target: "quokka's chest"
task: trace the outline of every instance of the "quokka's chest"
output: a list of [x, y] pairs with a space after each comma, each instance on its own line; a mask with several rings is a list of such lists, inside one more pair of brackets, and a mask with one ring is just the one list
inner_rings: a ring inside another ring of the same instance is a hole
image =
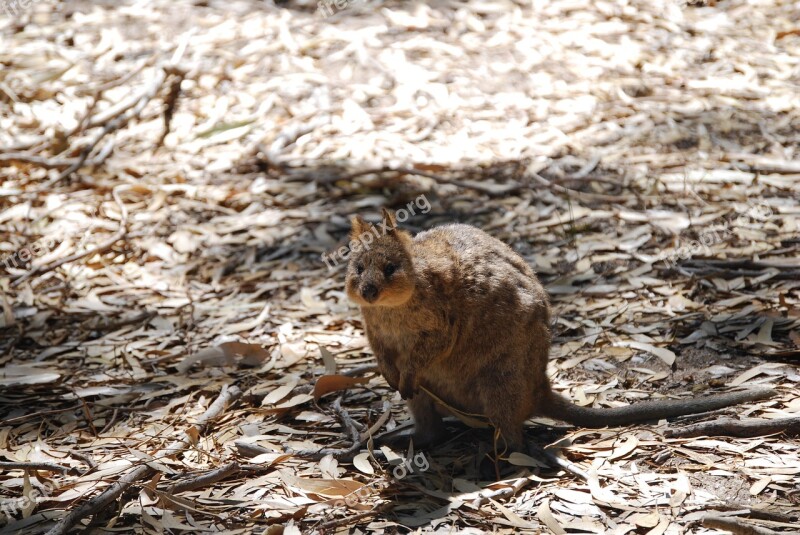
[[403, 351], [407, 349], [412, 345], [414, 340], [418, 337], [419, 331], [417, 326], [412, 324], [406, 324], [395, 319], [383, 318], [373, 318], [369, 319], [365, 318], [365, 324], [369, 341], [376, 348], [392, 351]]

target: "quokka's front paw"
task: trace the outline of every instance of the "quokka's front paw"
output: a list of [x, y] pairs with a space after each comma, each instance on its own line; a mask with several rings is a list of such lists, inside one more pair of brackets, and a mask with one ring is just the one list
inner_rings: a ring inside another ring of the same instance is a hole
[[408, 373], [401, 375], [398, 388], [402, 398], [406, 400], [412, 399], [417, 392], [418, 394], [419, 386], [417, 382], [415, 374]]

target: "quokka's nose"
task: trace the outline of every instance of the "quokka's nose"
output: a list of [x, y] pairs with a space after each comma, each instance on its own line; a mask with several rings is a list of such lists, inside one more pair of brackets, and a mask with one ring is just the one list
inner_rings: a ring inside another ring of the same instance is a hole
[[361, 294], [363, 298], [369, 302], [371, 302], [376, 298], [378, 294], [378, 290], [376, 286], [372, 284], [368, 284], [363, 287]]

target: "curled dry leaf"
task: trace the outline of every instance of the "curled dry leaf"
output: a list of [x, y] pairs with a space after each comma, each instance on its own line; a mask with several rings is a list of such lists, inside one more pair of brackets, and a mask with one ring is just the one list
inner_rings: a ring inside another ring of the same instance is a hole
[[366, 486], [365, 484], [349, 479], [312, 479], [297, 477], [291, 474], [287, 471], [281, 471], [281, 478], [289, 485], [300, 489], [305, 492], [320, 496], [327, 498], [340, 498], [345, 497], [357, 492]]
[[323, 396], [329, 393], [348, 389], [354, 386], [369, 383], [369, 378], [350, 377], [339, 375], [326, 375], [321, 377], [316, 381], [313, 393], [314, 400], [317, 401]]
[[550, 509], [550, 500], [546, 497], [537, 509], [537, 518], [548, 527], [553, 534], [558, 535], [566, 535], [566, 531], [556, 519], [553, 515]]
[[289, 381], [285, 384], [276, 388], [266, 395], [262, 401], [262, 406], [273, 405], [288, 396], [297, 385], [299, 380], [297, 377], [290, 377]]
[[610, 460], [620, 459], [625, 457], [634, 451], [635, 451], [639, 444], [639, 439], [633, 435], [629, 435], [622, 444], [615, 446], [608, 458]]
[[615, 346], [632, 348], [642, 350], [657, 356], [663, 360], [667, 365], [671, 366], [674, 364], [676, 357], [675, 353], [665, 348], [661, 348], [645, 343], [633, 341], [621, 341], [614, 343]]
[[0, 386], [28, 385], [43, 384], [57, 381], [62, 376], [59, 372], [52, 369], [48, 369], [33, 365], [5, 365], [0, 371]]
[[227, 342], [215, 347], [204, 349], [193, 355], [189, 355], [176, 365], [176, 369], [181, 372], [186, 372], [196, 364], [200, 364], [204, 366], [244, 366], [253, 367], [262, 364], [270, 355], [261, 345], [238, 342]]
[[365, 474], [372, 475], [376, 472], [369, 460], [370, 456], [369, 452], [362, 452], [355, 456], [353, 460], [353, 465], [360, 471]]
[[510, 464], [517, 466], [523, 466], [539, 468], [546, 468], [549, 466], [547, 464], [532, 457], [528, 455], [518, 452], [512, 452], [507, 459]]
[[274, 407], [259, 409], [265, 413], [283, 413], [289, 409], [308, 402], [315, 398], [308, 394], [299, 394]]

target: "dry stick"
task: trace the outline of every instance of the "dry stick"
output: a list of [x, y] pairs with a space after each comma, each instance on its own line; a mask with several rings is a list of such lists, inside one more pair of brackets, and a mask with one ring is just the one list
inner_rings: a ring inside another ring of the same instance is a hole
[[[343, 421], [343, 426], [349, 429], [353, 441], [350, 447], [344, 448], [324, 448], [317, 450], [313, 449], [299, 450], [295, 451], [287, 448], [286, 453], [299, 457], [315, 460], [319, 460], [328, 455], [331, 455], [338, 459], [348, 459], [363, 448], [368, 438], [374, 434], [388, 419], [392, 405], [386, 400], [383, 406], [384, 410], [383, 414], [371, 428], [364, 433], [360, 434], [354, 426], [352, 428]], [[251, 448], [245, 448], [251, 451], [258, 451]], [[236, 447], [240, 447], [238, 443]]]
[[765, 157], [751, 154], [741, 153], [730, 153], [725, 155], [723, 159], [729, 162], [738, 161], [742, 161], [753, 171], [768, 173], [791, 174], [800, 173], [800, 162], [776, 158]]
[[490, 500], [498, 498], [507, 498], [515, 495], [531, 480], [526, 477], [518, 478], [511, 486], [480, 494], [476, 499], [471, 502], [471, 505], [475, 508], [479, 508]]
[[69, 454], [70, 456], [78, 459], [85, 463], [89, 468], [89, 470], [96, 468], [97, 464], [90, 455], [79, 452], [72, 449]]
[[419, 176], [432, 179], [438, 183], [453, 185], [466, 189], [471, 189], [489, 195], [507, 194], [522, 187], [520, 184], [511, 184], [506, 187], [494, 188], [484, 185], [479, 182], [446, 178], [440, 175], [412, 168], [398, 168], [387, 166], [359, 171], [342, 177], [336, 178], [335, 181], [344, 180], [348, 180], [370, 174], [379, 174], [392, 173]]
[[79, 410], [83, 408], [83, 403], [78, 403], [77, 405], [69, 407], [49, 410], [41, 411], [35, 413], [27, 414], [21, 416], [6, 420], [2, 422], [5, 425], [14, 424], [18, 422], [27, 421], [35, 417], [44, 416]]
[[173, 494], [199, 489], [225, 479], [239, 472], [240, 468], [239, 464], [235, 462], [231, 462], [219, 468], [205, 472], [199, 475], [192, 475], [192, 477], [176, 483], [165, 489], [168, 493]]
[[[758, 277], [766, 274], [766, 270], [727, 269], [712, 267], [703, 268], [701, 267], [686, 267], [680, 264], [679, 271], [687, 276], [702, 277], [715, 277], [726, 278], [749, 277]], [[792, 281], [800, 279], [800, 269], [786, 270], [788, 269], [781, 269], [771, 277], [772, 279], [779, 280], [790, 280]]]
[[91, 330], [105, 332], [112, 332], [126, 326], [134, 324], [142, 323], [146, 324], [158, 314], [152, 311], [145, 311], [129, 318], [105, 323], [101, 322], [93, 327]]
[[624, 196], [611, 195], [595, 193], [588, 193], [575, 190], [553, 183], [536, 173], [531, 173], [530, 176], [538, 183], [554, 191], [572, 196], [582, 201], [595, 201], [618, 202], [624, 202], [630, 199]]
[[165, 108], [163, 112], [164, 129], [156, 144], [157, 149], [163, 146], [165, 139], [170, 132], [172, 119], [176, 108], [181, 89], [181, 85], [187, 74], [185, 71], [176, 67], [170, 67], [166, 69], [172, 78], [169, 91], [165, 101]]
[[766, 260], [754, 261], [749, 259], [736, 258], [721, 260], [716, 259], [690, 260], [681, 263], [684, 267], [707, 267], [736, 268], [758, 270], [770, 268], [784, 269], [796, 267], [800, 267], [800, 262], [796, 259], [786, 259], [790, 262], [784, 262], [773, 260]]
[[[0, 163], [17, 161], [32, 164], [42, 168], [49, 169], [69, 167], [78, 162], [78, 158], [48, 158], [31, 154], [18, 152], [1, 154], [6, 149], [0, 148]], [[73, 128], [63, 134], [65, 139], [69, 138], [84, 128], [99, 99], [96, 96], [86, 111], [85, 117], [78, 122]], [[89, 162], [90, 165], [100, 165], [107, 155], [106, 151], [110, 153], [110, 150], [106, 146], [99, 156]], [[35, 145], [35, 143], [25, 146], [18, 146], [15, 150], [22, 150], [29, 149]]]
[[340, 405], [343, 399], [343, 394], [336, 399], [332, 405], [332, 408], [340, 420], [343, 428], [349, 432], [351, 440], [353, 444], [360, 442], [360, 431], [347, 410]]
[[[59, 521], [46, 535], [66, 535], [71, 528], [83, 518], [97, 513], [117, 499], [127, 489], [137, 481], [148, 478], [155, 474], [156, 470], [149, 465], [144, 464], [127, 473], [100, 493], [73, 510]], [[179, 454], [194, 442], [193, 435], [198, 437], [202, 429], [221, 414], [230, 404], [242, 395], [241, 390], [235, 386], [229, 387], [225, 386], [215, 401], [197, 420], [190, 428], [195, 433], [184, 432], [183, 437], [177, 440], [153, 456], [156, 460], [161, 458], [173, 456]]]
[[83, 166], [89, 155], [105, 136], [123, 127], [129, 123], [131, 119], [140, 115], [144, 108], [157, 93], [164, 81], [166, 76], [166, 72], [164, 68], [160, 68], [151, 83], [141, 95], [130, 113], [117, 116], [105, 124], [100, 133], [86, 146], [82, 150], [76, 162], [71, 165], [55, 178], [47, 182], [38, 192], [46, 192], [55, 184], [68, 177]]
[[668, 438], [687, 438], [701, 436], [728, 436], [746, 438], [781, 433], [792, 436], [800, 435], [800, 417], [770, 420], [766, 419], [752, 419], [738, 420], [726, 418], [715, 421], [705, 422], [690, 425], [675, 429], [666, 429], [663, 435]]
[[119, 192], [121, 188], [127, 188], [130, 186], [116, 186], [112, 192], [112, 196], [120, 209], [121, 218], [118, 231], [110, 238], [96, 247], [58, 260], [44, 266], [40, 266], [22, 275], [12, 283], [12, 287], [15, 287], [31, 277], [51, 271], [66, 263], [72, 262], [93, 254], [103, 252], [110, 248], [127, 233], [127, 223], [128, 215], [126, 207], [119, 197]]
[[770, 529], [761, 527], [730, 517], [714, 516], [708, 515], [703, 517], [702, 521], [702, 525], [709, 528], [720, 529], [731, 532], [735, 535], [796, 535], [800, 532], [777, 532]]
[[376, 515], [385, 511], [391, 506], [391, 503], [384, 503], [369, 511], [366, 511], [355, 515], [347, 516], [320, 524], [316, 526], [316, 530], [323, 532], [329, 530], [364, 519], [365, 518]]
[[6, 469], [39, 470], [43, 471], [67, 473], [71, 471], [71, 467], [64, 466], [53, 463], [43, 462], [0, 462], [0, 469]]
[[360, 439], [362, 443], [367, 441], [369, 438], [374, 436], [377, 431], [385, 425], [391, 415], [391, 403], [388, 401], [384, 401], [383, 408], [383, 413], [369, 429], [360, 435]]
[[76, 158], [61, 159], [55, 158], [49, 158], [22, 153], [8, 153], [4, 154], [0, 154], [0, 163], [22, 162], [32, 164], [45, 169], [62, 168], [74, 165], [79, 160]]
[[753, 508], [749, 505], [733, 502], [729, 503], [712, 505], [711, 509], [724, 512], [722, 516], [729, 516], [725, 513], [731, 514], [731, 512], [739, 512], [751, 519], [764, 520], [773, 522], [786, 523], [797, 522], [798, 518], [798, 514], [792, 515], [774, 512], [762, 509], [757, 509]]
[[587, 473], [581, 470], [579, 466], [566, 459], [563, 459], [549, 449], [545, 448], [543, 451], [544, 456], [550, 463], [587, 482], [589, 481], [589, 477]]
[[78, 95], [83, 96], [102, 93], [111, 89], [121, 86], [129, 81], [146, 67], [152, 65], [155, 57], [151, 56], [143, 61], [124, 75], [120, 77], [98, 85], [93, 87], [87, 88], [82, 90], [78, 89]]

